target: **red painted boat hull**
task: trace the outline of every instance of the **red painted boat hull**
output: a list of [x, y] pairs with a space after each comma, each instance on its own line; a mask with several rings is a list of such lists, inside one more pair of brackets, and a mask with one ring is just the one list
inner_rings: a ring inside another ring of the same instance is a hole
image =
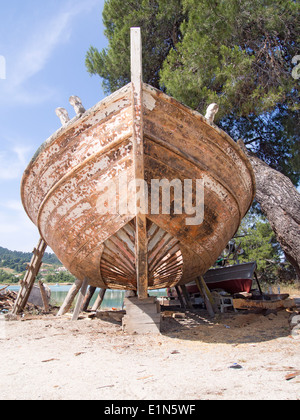
[[[207, 284], [207, 285], [210, 290], [218, 289], [222, 289], [231, 294], [239, 293], [244, 292], [250, 293], [250, 292], [252, 288], [252, 283], [253, 283], [252, 279], [234, 279], [234, 280], [212, 283]], [[197, 285], [189, 285], [191, 286], [187, 286], [187, 291], [191, 294], [199, 293], [199, 289], [198, 289]]]

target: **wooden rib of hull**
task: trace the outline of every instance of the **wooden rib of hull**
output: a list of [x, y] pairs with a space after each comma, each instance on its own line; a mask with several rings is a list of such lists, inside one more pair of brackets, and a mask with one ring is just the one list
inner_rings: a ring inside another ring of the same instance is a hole
[[[135, 259], [135, 225], [130, 223], [110, 238], [104, 244], [104, 248], [101, 260], [101, 275], [106, 287], [111, 289], [118, 288], [123, 289], [130, 288], [133, 290], [137, 290], [137, 281]], [[148, 223], [147, 229], [148, 239], [149, 288], [154, 289], [170, 287], [182, 279], [183, 266], [183, 261], [179, 241], [153, 223]]]
[[[88, 278], [91, 285], [104, 288], [121, 289], [137, 289], [136, 260], [136, 214], [112, 212], [100, 215], [98, 205], [101, 194], [106, 194], [108, 203], [121, 197], [124, 191], [112, 190], [106, 191], [102, 188], [110, 182], [117, 186], [122, 174], [126, 173], [128, 183], [135, 179], [133, 133], [132, 88], [129, 84], [85, 113], [81, 118], [77, 117], [51, 137], [39, 150], [24, 173], [21, 192], [24, 207], [29, 217], [38, 227], [42, 237], [66, 267], [80, 280]], [[205, 187], [205, 210], [203, 223], [195, 226], [186, 225], [187, 214], [147, 214], [148, 278], [149, 288], [155, 289], [189, 282], [209, 269], [236, 232], [241, 221], [252, 203], [255, 192], [255, 182], [251, 165], [230, 137], [216, 127], [209, 124], [204, 117], [149, 86], [143, 85], [143, 109], [144, 175], [148, 186], [150, 203], [151, 179], [180, 180], [183, 184], [185, 179], [203, 179]], [[128, 200], [135, 200], [134, 194], [128, 191]]]

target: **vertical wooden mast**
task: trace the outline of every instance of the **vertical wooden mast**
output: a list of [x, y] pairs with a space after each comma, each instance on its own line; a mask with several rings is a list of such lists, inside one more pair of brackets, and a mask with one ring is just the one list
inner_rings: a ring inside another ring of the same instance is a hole
[[[133, 102], [133, 133], [135, 180], [140, 180], [144, 181], [144, 149], [143, 126], [143, 99], [142, 94], [143, 90], [142, 85], [142, 47], [141, 32], [140, 28], [131, 28], [131, 75]], [[140, 188], [139, 193], [140, 203], [135, 203], [136, 207], [136, 263], [137, 277], [138, 295], [140, 299], [146, 299], [148, 296], [148, 254], [147, 231], [146, 208], [146, 191], [144, 191], [144, 182], [140, 182], [135, 188]]]

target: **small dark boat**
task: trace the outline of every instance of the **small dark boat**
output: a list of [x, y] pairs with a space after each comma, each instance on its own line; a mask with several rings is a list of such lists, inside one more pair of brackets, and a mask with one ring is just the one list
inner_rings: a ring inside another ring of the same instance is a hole
[[[244, 292], [250, 293], [252, 287], [253, 281], [253, 277], [257, 266], [256, 262], [251, 262], [247, 263], [241, 264], [219, 268], [214, 268], [210, 270], [204, 275], [204, 279], [207, 285], [210, 290], [218, 289], [222, 289], [231, 294], [239, 293]], [[187, 289], [190, 294], [199, 293], [198, 287], [195, 283], [191, 283], [187, 285]]]

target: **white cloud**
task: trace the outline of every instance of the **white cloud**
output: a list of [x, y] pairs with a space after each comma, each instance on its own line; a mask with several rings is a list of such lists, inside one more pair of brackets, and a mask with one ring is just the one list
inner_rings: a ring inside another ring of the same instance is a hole
[[2, 205], [5, 208], [10, 210], [24, 212], [24, 209], [20, 200], [10, 200], [6, 202]]
[[50, 20], [42, 23], [37, 27], [31, 35], [31, 39], [29, 39], [23, 49], [19, 52], [10, 75], [10, 82], [11, 88], [16, 88], [23, 84], [27, 80], [43, 69], [57, 45], [67, 42], [70, 36], [70, 31], [69, 24], [71, 19], [72, 13], [68, 13], [64, 12], [56, 16]]
[[28, 162], [28, 156], [31, 151], [31, 148], [18, 146], [14, 146], [11, 150], [0, 151], [0, 180], [11, 180], [19, 178], [26, 167]]
[[0, 218], [1, 221], [0, 226], [0, 246], [13, 250], [28, 252], [30, 252], [36, 245], [39, 238], [39, 231], [29, 219], [24, 210], [21, 204], [16, 201], [11, 201], [1, 205]]
[[37, 84], [34, 89], [29, 89], [26, 83], [45, 68], [57, 48], [69, 42], [74, 26], [74, 20], [84, 12], [89, 12], [95, 7], [99, 8], [99, 0], [81, 1], [76, 2], [72, 1], [64, 2], [60, 10], [55, 9], [55, 15], [52, 16], [46, 15], [36, 23], [28, 22], [28, 27], [21, 42], [14, 40], [14, 44], [10, 47], [12, 54], [6, 58], [7, 66], [7, 78], [0, 86], [0, 100], [4, 99], [5, 103], [37, 104], [53, 98], [56, 93], [54, 87], [42, 86]]

